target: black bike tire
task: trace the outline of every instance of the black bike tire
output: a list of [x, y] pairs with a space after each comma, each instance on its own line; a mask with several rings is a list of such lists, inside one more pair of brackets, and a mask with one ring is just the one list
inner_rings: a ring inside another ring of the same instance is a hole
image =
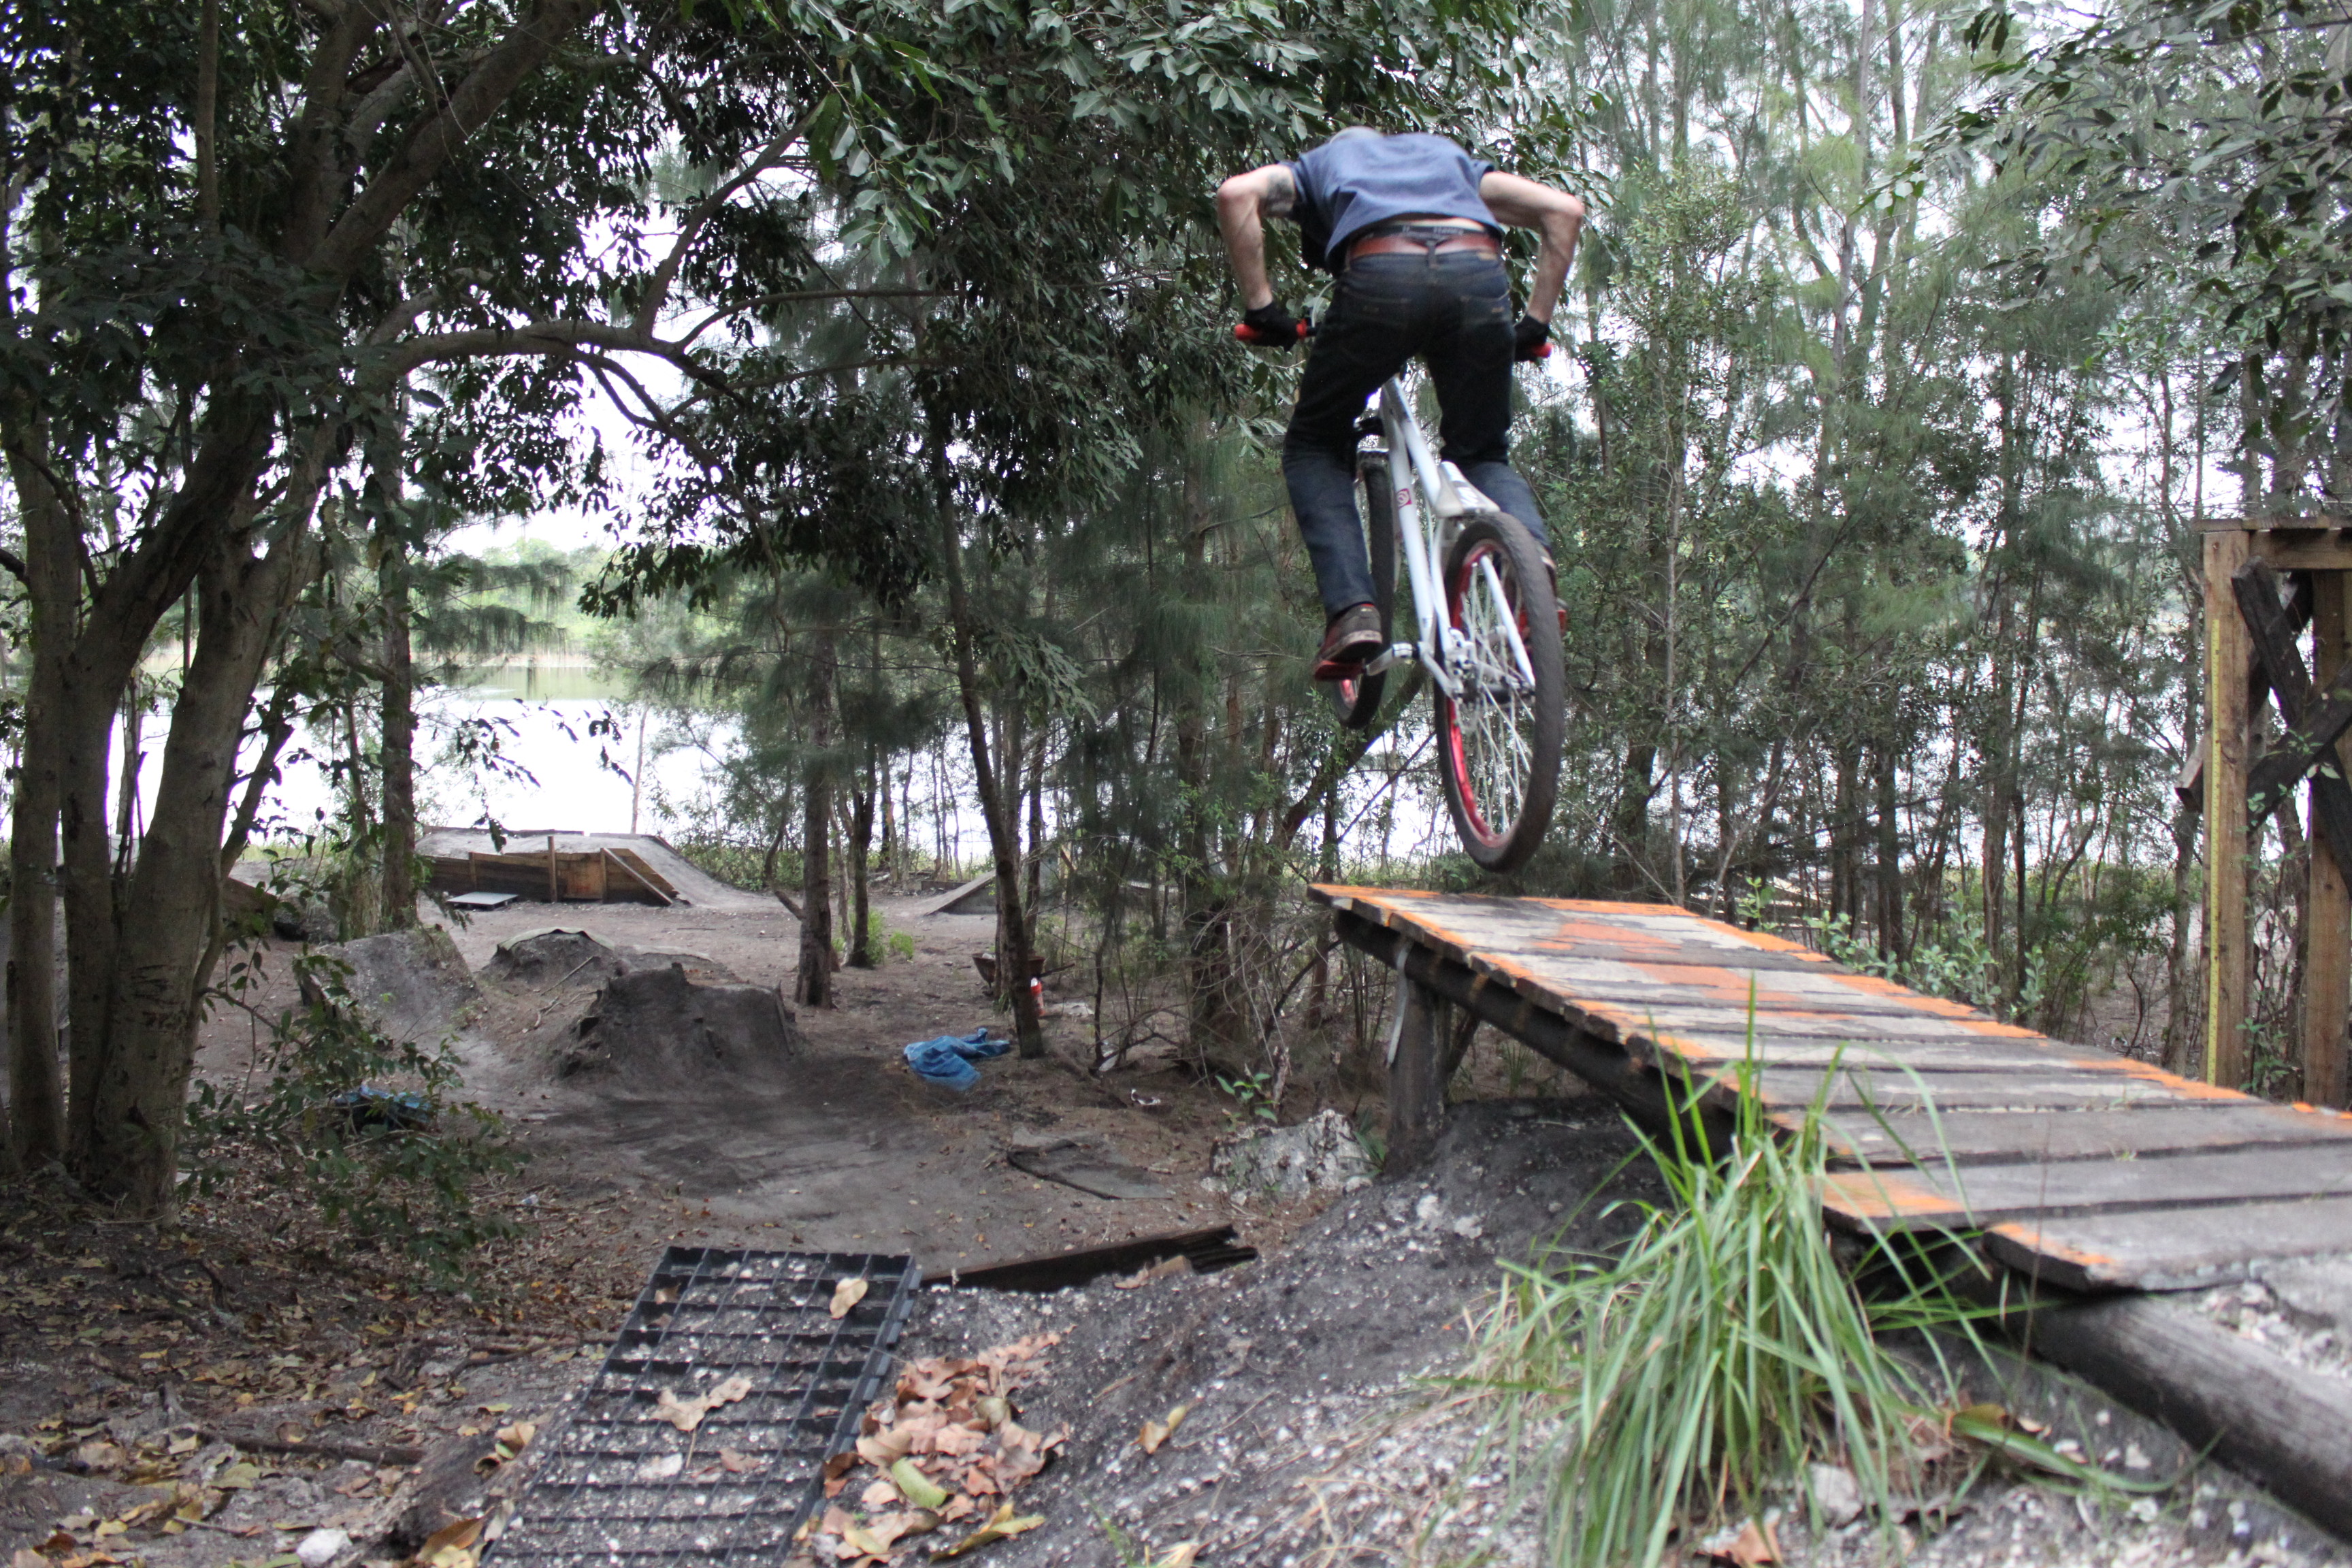
[[1477, 556], [1488, 546], [1507, 567], [1506, 590], [1517, 612], [1518, 628], [1533, 674], [1528, 772], [1515, 818], [1501, 826], [1486, 822], [1468, 782], [1458, 710], [1441, 688], [1433, 692], [1441, 784], [1459, 837], [1471, 859], [1487, 873], [1504, 874], [1524, 864], [1540, 844], [1556, 805], [1564, 731], [1564, 677], [1559, 614], [1544, 552], [1529, 530], [1506, 512], [1477, 515], [1466, 521], [1447, 551], [1441, 575], [1442, 616], [1450, 624], [1457, 624], [1465, 582]]
[[[1386, 454], [1368, 452], [1359, 459], [1360, 503], [1368, 538], [1375, 604], [1384, 642], [1391, 637], [1396, 582], [1396, 521], [1390, 464]], [[1360, 730], [1370, 727], [1380, 710], [1384, 691], [1385, 671], [1343, 681], [1321, 683], [1339, 721], [1346, 729]]]

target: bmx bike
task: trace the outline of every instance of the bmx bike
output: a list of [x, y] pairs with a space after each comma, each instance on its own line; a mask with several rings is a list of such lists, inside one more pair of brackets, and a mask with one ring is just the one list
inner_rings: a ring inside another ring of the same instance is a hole
[[1377, 417], [1362, 421], [1357, 470], [1359, 510], [1366, 526], [1376, 602], [1384, 639], [1393, 639], [1398, 563], [1402, 560], [1413, 611], [1411, 640], [1391, 640], [1353, 678], [1323, 684], [1342, 724], [1358, 730], [1370, 726], [1379, 712], [1388, 671], [1417, 665], [1433, 687], [1435, 744], [1443, 792], [1459, 837], [1473, 861], [1490, 874], [1513, 870], [1531, 857], [1551, 822], [1562, 759], [1563, 707], [1562, 626], [1548, 553], [1529, 529], [1470, 484], [1454, 465], [1436, 458], [1397, 378], [1391, 377], [1378, 394]]

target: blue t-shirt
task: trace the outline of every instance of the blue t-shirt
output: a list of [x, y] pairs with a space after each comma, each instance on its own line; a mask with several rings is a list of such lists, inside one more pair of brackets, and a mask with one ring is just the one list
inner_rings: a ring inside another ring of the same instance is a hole
[[1347, 242], [1369, 227], [1410, 216], [1456, 217], [1481, 223], [1499, 237], [1504, 231], [1479, 195], [1479, 182], [1495, 166], [1473, 158], [1450, 139], [1431, 133], [1344, 135], [1318, 146], [1287, 165], [1298, 191], [1293, 215], [1303, 227], [1308, 258], [1336, 272], [1343, 265]]

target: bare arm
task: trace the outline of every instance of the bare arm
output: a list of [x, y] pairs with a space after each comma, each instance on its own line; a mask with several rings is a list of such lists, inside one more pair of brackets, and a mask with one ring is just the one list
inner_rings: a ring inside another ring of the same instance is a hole
[[1558, 300], [1585, 220], [1585, 205], [1571, 194], [1516, 175], [1492, 171], [1482, 177], [1478, 194], [1496, 218], [1509, 226], [1534, 229], [1542, 235], [1541, 247], [1528, 294], [1526, 313], [1537, 321], [1549, 322]]
[[1286, 166], [1275, 163], [1228, 178], [1220, 184], [1215, 198], [1218, 223], [1230, 264], [1246, 309], [1258, 309], [1275, 299], [1268, 274], [1264, 246], [1264, 218], [1287, 215], [1296, 201], [1295, 181]]

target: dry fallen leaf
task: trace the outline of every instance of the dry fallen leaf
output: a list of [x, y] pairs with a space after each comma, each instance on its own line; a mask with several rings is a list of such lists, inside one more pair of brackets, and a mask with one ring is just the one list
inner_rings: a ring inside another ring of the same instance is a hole
[[1756, 1568], [1759, 1564], [1779, 1561], [1755, 1520], [1748, 1519], [1708, 1536], [1698, 1543], [1699, 1552], [1711, 1558], [1734, 1564], [1736, 1568]]
[[1150, 1568], [1193, 1568], [1198, 1549], [1197, 1542], [1184, 1542], [1171, 1548], [1152, 1564]]
[[1189, 1411], [1189, 1405], [1180, 1405], [1170, 1411], [1164, 1419], [1145, 1422], [1139, 1436], [1140, 1445], [1147, 1454], [1155, 1454], [1181, 1426]]
[[902, 1493], [887, 1479], [877, 1479], [867, 1485], [860, 1496], [860, 1506], [869, 1511], [893, 1507], [902, 1500]]
[[668, 1389], [660, 1390], [653, 1415], [656, 1419], [667, 1420], [681, 1432], [694, 1432], [712, 1408], [743, 1399], [751, 1391], [751, 1384], [749, 1379], [739, 1375], [724, 1381], [703, 1394], [691, 1399], [680, 1400]]
[[480, 1536], [485, 1521], [480, 1518], [468, 1518], [457, 1521], [432, 1534], [418, 1549], [412, 1561], [427, 1568], [474, 1568], [475, 1556], [471, 1549]]
[[887, 1557], [891, 1544], [896, 1540], [896, 1532], [891, 1532], [886, 1539], [882, 1533], [853, 1522], [845, 1526], [840, 1533], [843, 1541], [856, 1552], [874, 1558]]
[[889, 1467], [889, 1479], [905, 1499], [919, 1508], [936, 1510], [946, 1503], [949, 1494], [929, 1479], [911, 1458], [901, 1458]]
[[862, 1278], [843, 1279], [835, 1290], [828, 1310], [830, 1318], [837, 1320], [843, 1318], [865, 1298], [870, 1287], [869, 1281]]
[[1015, 1517], [1013, 1504], [1007, 1502], [1000, 1507], [987, 1523], [958, 1543], [933, 1554], [935, 1561], [957, 1557], [981, 1547], [1038, 1527], [1045, 1522], [1043, 1516]]

